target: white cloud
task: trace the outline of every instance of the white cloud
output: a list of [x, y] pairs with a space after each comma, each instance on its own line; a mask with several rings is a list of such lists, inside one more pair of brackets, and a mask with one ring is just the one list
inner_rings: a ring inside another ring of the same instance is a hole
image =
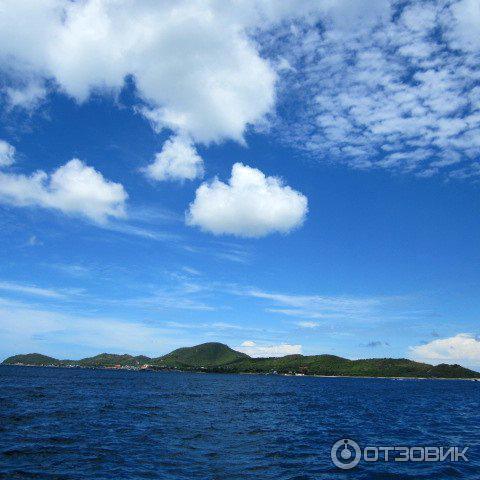
[[4, 281], [0, 281], [0, 290], [10, 291], [10, 292], [30, 295], [48, 298], [55, 298], [57, 299], [65, 297], [65, 294], [56, 290], [48, 289], [43, 288], [31, 285], [26, 285], [13, 282]]
[[[299, 295], [274, 293], [255, 289], [236, 292], [242, 295], [266, 300], [272, 302], [276, 307], [267, 309], [269, 312], [296, 317], [300, 317], [310, 319], [326, 319], [330, 318], [345, 319], [350, 318], [355, 319], [368, 318], [372, 318], [378, 315], [380, 309], [384, 309], [388, 303], [389, 298], [362, 298], [339, 296]], [[315, 328], [319, 323], [312, 321], [302, 322], [298, 325], [305, 328]]]
[[203, 230], [217, 235], [228, 234], [244, 237], [261, 237], [274, 232], [287, 233], [303, 224], [307, 211], [307, 198], [302, 194], [283, 184], [282, 180], [277, 177], [267, 177], [259, 170], [237, 163], [232, 166], [231, 177], [228, 184], [222, 182], [216, 178], [211, 183], [204, 183], [197, 189], [195, 199], [190, 205], [186, 217], [187, 225], [198, 226]]
[[50, 263], [49, 266], [54, 269], [62, 273], [69, 275], [73, 277], [82, 277], [86, 276], [90, 273], [90, 269], [82, 265], [75, 264], [61, 263], [54, 264]]
[[189, 275], [197, 276], [201, 275], [201, 272], [198, 270], [194, 268], [188, 266], [184, 266], [181, 268], [183, 272], [187, 273]]
[[205, 289], [204, 285], [199, 284], [187, 281], [184, 281], [173, 287], [154, 288], [150, 294], [141, 297], [121, 300], [120, 304], [155, 310], [168, 310], [172, 309], [176, 310], [209, 311], [215, 311], [219, 307], [210, 305], [205, 302]]
[[473, 364], [480, 364], [480, 340], [471, 334], [465, 333], [461, 333], [452, 337], [434, 340], [424, 345], [409, 347], [414, 358], [426, 361], [433, 361], [437, 363], [446, 362], [461, 362]]
[[234, 349], [244, 353], [252, 357], [279, 357], [296, 354], [301, 354], [302, 349], [302, 345], [293, 345], [285, 343], [274, 345], [257, 344], [256, 342], [252, 341], [245, 341], [239, 346]]
[[368, 25], [377, 17], [383, 18], [390, 9], [386, 0], [370, 0], [367, 9], [354, 0], [330, 0], [322, 2], [315, 0], [253, 0], [244, 2], [217, 0], [201, 2], [186, 0], [172, 2], [144, 0], [88, 0], [77, 2], [66, 0], [2, 0], [0, 22], [0, 67], [11, 81], [9, 94], [14, 104], [34, 105], [53, 86], [81, 102], [87, 100], [92, 92], [117, 95], [124, 86], [127, 76], [134, 82], [138, 99], [137, 111], [143, 113], [157, 129], [167, 128], [190, 135], [195, 143], [208, 143], [231, 139], [242, 141], [247, 126], [263, 122], [274, 106], [277, 75], [274, 65], [283, 70], [288, 61], [265, 57], [258, 40], [258, 32], [268, 31], [275, 25], [303, 20], [311, 26], [323, 15], [326, 22], [347, 29], [352, 25]]
[[[78, 2], [67, 0], [22, 1], [2, 0], [0, 22], [0, 67], [14, 79], [27, 75], [40, 81], [53, 79], [61, 90], [81, 102], [86, 100], [93, 91], [116, 94], [122, 89], [128, 75], [135, 83], [140, 109], [158, 129], [168, 128], [191, 135], [196, 142], [217, 142], [228, 138], [241, 141], [246, 126], [261, 121], [274, 105], [276, 73], [270, 63], [259, 55], [257, 44], [247, 36], [247, 30], [261, 26], [265, 22], [277, 21], [294, 10], [292, 1], [287, 8], [253, 2], [225, 4], [216, 1], [204, 2], [181, 1], [175, 2], [153, 2], [149, 0], [89, 0]], [[38, 99], [37, 95], [21, 95], [17, 88], [15, 99], [31, 98]]]
[[40, 170], [29, 176], [18, 174], [0, 172], [0, 202], [8, 203], [17, 206], [34, 206], [58, 210], [66, 214], [82, 215], [96, 222], [103, 223], [110, 217], [124, 217], [125, 202], [128, 196], [122, 185], [107, 180], [95, 169], [84, 164], [81, 160], [73, 159], [56, 170], [50, 175]]
[[[377, 15], [370, 24], [353, 24], [348, 20], [349, 30], [342, 29], [334, 22], [322, 22], [323, 32], [315, 26], [303, 26], [287, 36], [282, 29], [274, 33], [277, 43], [270, 38], [269, 49], [280, 52], [294, 70], [282, 72], [280, 101], [292, 114], [278, 122], [278, 136], [293, 146], [302, 148], [316, 159], [347, 164], [358, 169], [380, 168], [427, 177], [443, 172], [448, 176], [459, 178], [480, 175], [477, 158], [480, 154], [480, 91], [478, 84], [480, 77], [479, 52], [480, 5], [477, 0], [462, 0], [458, 2], [405, 2], [395, 5], [396, 15]], [[356, 1], [360, 9], [369, 3]]]
[[38, 239], [36, 235], [31, 235], [28, 240], [27, 243], [27, 245], [31, 247], [39, 245], [43, 245], [43, 243]]
[[14, 88], [8, 86], [5, 90], [6, 98], [8, 107], [11, 108], [20, 107], [26, 110], [32, 110], [37, 107], [47, 94], [47, 91], [44, 85], [38, 82], [28, 82], [27, 84]]
[[451, 16], [447, 17], [451, 24], [451, 30], [448, 32], [450, 41], [454, 47], [463, 49], [477, 51], [480, 47], [480, 39], [478, 34], [480, 26], [480, 3], [476, 0], [462, 0], [451, 5]]
[[0, 140], [0, 167], [4, 167], [12, 165], [14, 162], [15, 152], [15, 148], [7, 142], [6, 141]]
[[203, 160], [198, 154], [191, 141], [183, 137], [176, 136], [166, 141], [163, 146], [161, 152], [156, 154], [154, 163], [151, 164], [144, 170], [147, 176], [157, 181], [170, 180], [175, 180], [179, 181], [188, 180], [193, 180], [196, 178], [202, 178], [204, 174]]
[[116, 353], [134, 353], [156, 355], [165, 350], [165, 334], [172, 333], [158, 327], [140, 322], [98, 317], [76, 316], [34, 307], [17, 302], [0, 299], [0, 335], [2, 339], [0, 346], [0, 355], [4, 356], [35, 351], [64, 358], [80, 358], [87, 353], [95, 354], [105, 351]]
[[0, 33], [0, 69], [6, 80], [3, 92], [11, 104], [32, 107], [54, 87], [82, 103], [94, 94], [118, 95], [128, 77], [135, 84], [136, 107], [158, 130], [168, 128], [201, 144], [231, 139], [242, 142], [248, 126], [262, 125], [273, 118], [275, 102], [288, 115], [275, 121], [277, 137], [311, 154], [315, 159], [344, 163], [359, 169], [378, 168], [411, 173], [424, 178], [444, 172], [451, 178], [480, 177], [480, 86], [479, 41], [480, 7], [477, 0], [406, 2], [384, 0], [220, 1], [197, 2], [193, 1], [155, 2], [148, 0], [86, 0], [78, 3], [67, 0], [1, 0]]
[[298, 326], [301, 328], [315, 329], [316, 328], [320, 326], [321, 325], [317, 322], [311, 321], [300, 321], [302, 322], [298, 322]]

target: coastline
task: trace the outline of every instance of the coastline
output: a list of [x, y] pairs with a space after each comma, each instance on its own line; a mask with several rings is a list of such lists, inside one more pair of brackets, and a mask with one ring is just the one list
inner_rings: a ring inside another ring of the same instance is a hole
[[415, 378], [422, 379], [480, 379], [480, 373], [457, 364], [443, 364], [433, 365], [404, 358], [370, 358], [353, 360], [331, 354], [309, 355], [289, 355], [277, 357], [253, 357], [233, 349], [227, 345], [215, 341], [189, 347], [179, 348], [167, 354], [156, 357], [141, 355], [103, 353], [80, 359], [61, 359], [38, 353], [19, 354], [6, 358], [1, 364], [24, 366], [44, 366], [54, 368], [80, 368], [143, 371], [179, 371], [205, 373], [246, 374], [323, 377], [340, 378], [393, 378], [398, 380]]
[[175, 372], [180, 373], [211, 374], [240, 375], [253, 375], [264, 376], [287, 377], [312, 378], [323, 378], [340, 379], [344, 378], [355, 379], [382, 379], [398, 381], [417, 380], [444, 380], [480, 382], [480, 377], [476, 378], [450, 377], [416, 377], [398, 376], [344, 375], [330, 375], [308, 374], [274, 373], [250, 372], [239, 372], [217, 371], [171, 368], [173, 369], [166, 369], [116, 368], [100, 366], [86, 366], [74, 365], [70, 366], [54, 365], [11, 364], [2, 364], [0, 366], [5, 367], [47, 368], [52, 369], [61, 369], [70, 370], [74, 369], [85, 370], [96, 370], [142, 372], [169, 373]]

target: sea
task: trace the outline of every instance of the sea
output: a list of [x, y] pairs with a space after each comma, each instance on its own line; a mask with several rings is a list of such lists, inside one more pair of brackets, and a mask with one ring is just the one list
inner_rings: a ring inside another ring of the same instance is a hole
[[273, 479], [277, 480], [338, 479], [480, 479], [480, 382], [453, 380], [406, 380], [355, 378], [333, 378], [139, 371], [127, 371], [0, 366], [0, 479], [82, 480], [157, 479], [214, 480]]

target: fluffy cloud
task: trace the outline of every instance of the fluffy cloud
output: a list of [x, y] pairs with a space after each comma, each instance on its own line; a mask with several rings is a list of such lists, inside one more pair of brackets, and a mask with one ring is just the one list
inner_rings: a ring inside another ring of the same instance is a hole
[[317, 159], [344, 163], [359, 169], [380, 168], [427, 177], [442, 172], [451, 177], [480, 176], [478, 158], [480, 151], [480, 72], [479, 53], [480, 6], [476, 0], [451, 1], [394, 3], [391, 15], [377, 15], [370, 24], [350, 24], [348, 31], [333, 22], [323, 22], [325, 30], [321, 31], [315, 26], [302, 26], [286, 37], [282, 31], [275, 32], [277, 43], [270, 41], [270, 50], [281, 50], [283, 56], [292, 68], [284, 72], [281, 84], [283, 107], [293, 114], [279, 121], [279, 137], [296, 147], [300, 146]]
[[128, 196], [122, 185], [107, 180], [93, 168], [86, 165], [78, 159], [73, 159], [49, 175], [43, 171], [38, 171], [29, 176], [18, 174], [0, 172], [0, 201], [17, 206], [35, 206], [58, 210], [66, 214], [81, 215], [100, 223], [106, 222], [108, 217], [121, 217], [125, 216], [124, 205]]
[[210, 183], [204, 183], [197, 189], [195, 199], [191, 204], [186, 216], [187, 225], [198, 226], [203, 230], [216, 234], [230, 234], [243, 237], [261, 237], [274, 232], [287, 233], [303, 224], [307, 211], [307, 197], [287, 186], [278, 177], [267, 177], [259, 170], [237, 163], [232, 166], [231, 177], [228, 184], [222, 182], [216, 178]]
[[367, 9], [354, 0], [329, 0], [321, 2], [314, 0], [252, 0], [243, 2], [219, 0], [204, 1], [180, 0], [175, 2], [143, 0], [88, 0], [77, 2], [66, 0], [0, 0], [0, 68], [11, 81], [7, 94], [13, 104], [31, 107], [36, 104], [52, 85], [81, 102], [89, 98], [91, 92], [117, 95], [124, 86], [126, 77], [134, 81], [138, 100], [138, 108], [152, 123], [156, 129], [168, 128], [190, 135], [195, 142], [208, 143], [231, 139], [242, 141], [246, 127], [263, 121], [274, 105], [277, 74], [273, 66], [279, 62], [275, 53], [269, 60], [259, 41], [259, 32], [269, 32], [272, 26], [301, 20], [313, 25], [321, 15], [334, 25], [367, 24], [388, 10], [385, 0], [371, 0]]
[[14, 147], [5, 141], [1, 140], [0, 141], [0, 167], [10, 166], [14, 163], [15, 149]]
[[159, 130], [165, 127], [191, 135], [196, 142], [220, 141], [227, 138], [241, 140], [246, 126], [261, 121], [274, 105], [276, 73], [269, 63], [260, 56], [256, 44], [247, 35], [247, 29], [256, 27], [264, 22], [281, 20], [282, 15], [294, 9], [291, 1], [289, 8], [280, 8], [248, 2], [242, 6], [214, 1], [204, 2], [181, 1], [175, 2], [153, 2], [149, 0], [89, 0], [78, 2], [67, 0], [24, 1], [0, 0], [0, 66], [13, 80], [27, 76], [36, 80], [37, 89], [23, 94], [16, 88], [14, 98], [19, 102], [39, 99], [42, 82], [53, 79], [62, 91], [80, 101], [85, 101], [93, 91], [116, 94], [121, 90], [127, 77], [133, 78], [143, 112]]
[[464, 362], [474, 364], [480, 364], [480, 340], [471, 334], [461, 333], [452, 337], [434, 340], [424, 345], [410, 347], [413, 356], [418, 359], [428, 361], [433, 361], [438, 363], [443, 362]]
[[301, 354], [302, 349], [301, 345], [293, 345], [284, 343], [276, 345], [270, 345], [258, 344], [253, 341], [244, 341], [240, 346], [235, 348], [235, 349], [248, 355], [254, 357], [279, 357], [296, 354]]
[[345, 163], [357, 169], [380, 168], [428, 177], [444, 171], [451, 178], [480, 177], [480, 86], [479, 40], [480, 10], [477, 0], [406, 2], [383, 0], [298, 0], [204, 1], [153, 2], [149, 0], [86, 0], [78, 3], [67, 0], [0, 0], [0, 65], [7, 104], [33, 107], [54, 87], [81, 102], [96, 94], [118, 95], [128, 77], [135, 86], [137, 108], [158, 131], [167, 127], [199, 144], [232, 139], [241, 142], [248, 125], [262, 125], [279, 103], [278, 112], [287, 112], [275, 120], [277, 137], [312, 154], [315, 159]]
[[179, 181], [188, 180], [193, 180], [196, 178], [202, 178], [204, 173], [203, 160], [198, 154], [195, 148], [190, 141], [185, 138], [177, 136], [166, 141], [163, 146], [161, 152], [156, 154], [154, 163], [150, 164], [145, 170], [146, 175], [151, 178], [158, 181], [169, 180], [175, 180]]

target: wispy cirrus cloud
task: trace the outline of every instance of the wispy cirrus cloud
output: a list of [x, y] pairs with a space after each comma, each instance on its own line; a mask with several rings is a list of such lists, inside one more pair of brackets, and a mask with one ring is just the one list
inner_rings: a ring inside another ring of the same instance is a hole
[[[272, 292], [268, 292], [256, 289], [249, 289], [245, 290], [237, 290], [239, 294], [255, 298], [262, 299], [270, 303], [266, 310], [270, 312], [295, 317], [317, 320], [323, 319], [372, 317], [377, 313], [379, 309], [387, 304], [389, 300], [385, 298], [376, 297], [368, 298], [361, 298], [341, 296], [304, 295], [284, 294]], [[318, 322], [303, 322], [298, 325], [305, 328], [313, 328], [318, 326]]]
[[182, 266], [181, 270], [188, 275], [193, 276], [200, 276], [202, 273], [198, 270], [192, 267], [186, 266]]
[[142, 288], [147, 291], [144, 295], [127, 299], [114, 300], [113, 303], [121, 304], [126, 306], [157, 310], [186, 310], [212, 312], [221, 308], [220, 306], [208, 303], [209, 293], [206, 287], [198, 283], [182, 280], [181, 276], [175, 284], [167, 287], [160, 287], [152, 285], [147, 285]]
[[33, 285], [19, 283], [7, 281], [0, 281], [0, 290], [21, 294], [46, 298], [59, 299], [66, 298], [67, 295], [63, 292], [55, 289], [51, 289], [43, 288]]
[[54, 263], [45, 265], [57, 271], [67, 275], [73, 277], [79, 278], [87, 276], [91, 273], [91, 269], [83, 265], [76, 264], [60, 263]]
[[168, 327], [181, 329], [194, 330], [208, 330], [212, 333], [224, 333], [229, 332], [233, 333], [244, 332], [248, 332], [254, 334], [273, 334], [284, 333], [274, 329], [257, 327], [249, 325], [226, 322], [200, 322], [196, 323], [186, 322], [168, 321], [163, 324]]
[[227, 261], [242, 264], [247, 264], [251, 263], [253, 256], [253, 252], [251, 247], [232, 242], [224, 242], [220, 241], [218, 242], [212, 242], [206, 245], [188, 244], [183, 244], [183, 249], [188, 252], [201, 256], [206, 255], [214, 258], [220, 261]]
[[311, 321], [301, 321], [296, 324], [301, 328], [312, 329], [314, 329], [320, 326], [321, 325], [319, 322]]
[[[0, 335], [2, 339], [0, 346], [0, 357], [25, 352], [38, 351], [63, 358], [81, 357], [87, 354], [96, 354], [105, 350], [118, 353], [133, 352], [156, 355], [167, 350], [165, 336], [175, 334], [172, 330], [138, 321], [113, 319], [109, 317], [72, 315], [17, 302], [0, 300]], [[17, 351], [20, 344], [21, 352]]]
[[126, 222], [109, 222], [100, 226], [104, 229], [122, 234], [144, 238], [144, 239], [148, 240], [164, 242], [174, 242], [182, 239], [181, 235], [172, 233], [167, 231], [162, 231], [150, 228], [150, 227], [139, 226], [125, 221]]

